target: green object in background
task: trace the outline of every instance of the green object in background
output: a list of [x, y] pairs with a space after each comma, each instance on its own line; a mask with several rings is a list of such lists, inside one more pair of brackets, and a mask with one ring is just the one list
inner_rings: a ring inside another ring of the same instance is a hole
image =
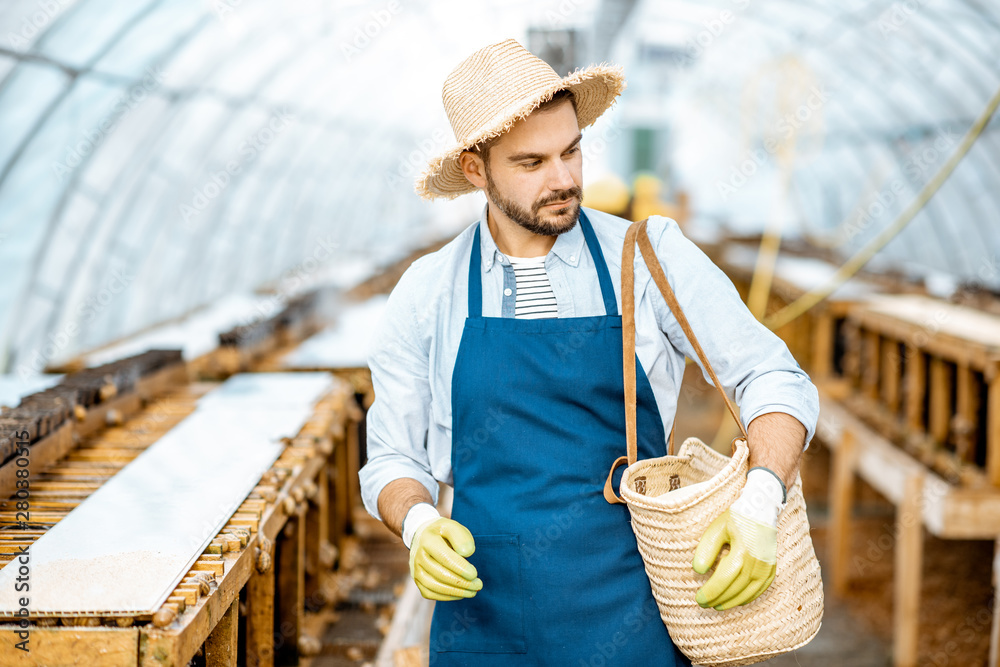
[[655, 167], [656, 131], [649, 128], [633, 128], [633, 162], [632, 167], [633, 173], [647, 171], [652, 172]]

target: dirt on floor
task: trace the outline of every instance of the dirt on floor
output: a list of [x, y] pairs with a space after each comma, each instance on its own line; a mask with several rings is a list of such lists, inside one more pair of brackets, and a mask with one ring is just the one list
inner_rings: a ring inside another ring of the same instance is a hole
[[[985, 667], [987, 663], [993, 603], [992, 568], [993, 542], [978, 540], [945, 540], [934, 537], [925, 530], [923, 545], [923, 579], [921, 588], [918, 651], [920, 667]], [[893, 577], [896, 541], [894, 507], [860, 479], [854, 507], [851, 559], [847, 565], [849, 573], [849, 589], [841, 601], [871, 630], [891, 643], [893, 632]], [[826, 493], [830, 458], [828, 449], [814, 444], [807, 453], [803, 467], [803, 478], [807, 501], [810, 507], [813, 539], [821, 564], [827, 562]]]

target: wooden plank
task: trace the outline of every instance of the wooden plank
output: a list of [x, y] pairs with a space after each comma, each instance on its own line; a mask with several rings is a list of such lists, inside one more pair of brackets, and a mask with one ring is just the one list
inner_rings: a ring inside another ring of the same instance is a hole
[[997, 667], [1000, 663], [1000, 538], [994, 541], [993, 575], [994, 593], [993, 608], [993, 612], [991, 624], [989, 658], [988, 665], [991, 667]]
[[107, 427], [108, 423], [108, 413], [115, 410], [124, 420], [138, 412], [142, 407], [142, 397], [134, 391], [97, 404], [86, 411], [84, 419], [75, 423], [74, 430], [81, 437], [88, 436]]
[[258, 566], [254, 568], [247, 586], [246, 649], [246, 658], [248, 667], [274, 667], [274, 613], [275, 569], [272, 565], [274, 556], [273, 542], [267, 541], [262, 552], [267, 554], [267, 567], [263, 573]]
[[881, 355], [881, 338], [879, 332], [870, 330], [864, 332], [863, 343], [863, 356], [862, 389], [865, 395], [876, 402], [879, 398], [879, 378]]
[[948, 437], [950, 429], [951, 407], [950, 401], [952, 385], [945, 361], [939, 357], [933, 356], [930, 360], [930, 400], [928, 426], [929, 433], [936, 443], [943, 445], [948, 442]]
[[347, 425], [347, 465], [348, 499], [348, 522], [353, 515], [353, 511], [360, 497], [360, 479], [359, 475], [360, 465], [360, 430], [363, 422], [353, 419], [349, 419]]
[[900, 382], [902, 370], [901, 359], [899, 353], [899, 343], [893, 339], [883, 339], [881, 346], [881, 379], [882, 385], [881, 390], [886, 405], [891, 413], [895, 415], [899, 413], [901, 395], [900, 390]]
[[[30, 667], [134, 667], [137, 661], [139, 638], [139, 628], [85, 627], [79, 626], [63, 627], [31, 627], [29, 637], [28, 652], [21, 652], [13, 646], [23, 639], [18, 636], [19, 629], [9, 625], [0, 625], [0, 658], [3, 664]], [[11, 657], [19, 653], [17, 659]]]
[[275, 661], [279, 664], [297, 664], [299, 656], [298, 642], [301, 635], [304, 615], [304, 557], [305, 537], [303, 513], [299, 512], [290, 518], [277, 542], [277, 569], [276, 598], [278, 626], [274, 634], [275, 640]]
[[[860, 444], [856, 449], [855, 472], [888, 500], [897, 505], [901, 503], [904, 495], [906, 479], [912, 475], [924, 475], [923, 496], [924, 522], [932, 533], [940, 537], [945, 537], [949, 527], [946, 520], [951, 514], [946, 513], [947, 501], [957, 491], [939, 476], [930, 471], [922, 464], [870, 428], [836, 401], [821, 393], [821, 418], [817, 425], [817, 435], [831, 450], [836, 450], [845, 432], [852, 432]], [[991, 537], [1000, 534], [1000, 524], [995, 528], [986, 524], [981, 530], [992, 530]], [[1000, 499], [1000, 493], [990, 495]]]
[[981, 342], [963, 337], [955, 337], [937, 329], [935, 321], [930, 319], [922, 324], [903, 321], [888, 314], [871, 312], [864, 305], [851, 312], [851, 319], [866, 328], [876, 329], [884, 335], [907, 341], [912, 341], [928, 353], [944, 358], [954, 363], [966, 363], [973, 367], [981, 370], [987, 367], [1000, 351], [997, 347], [986, 345]]
[[924, 474], [923, 493], [923, 521], [930, 532], [938, 537], [956, 539], [993, 539], [1000, 534], [1000, 491], [987, 485], [980, 488], [961, 488], [950, 485], [902, 450], [872, 430], [837, 402], [821, 392], [821, 418], [817, 426], [817, 436], [835, 453], [849, 431], [863, 446], [856, 449], [855, 473], [897, 506], [904, 496], [906, 477], [916, 474]]
[[239, 596], [237, 595], [230, 606], [208, 637], [205, 643], [204, 651], [206, 663], [206, 667], [237, 667], [239, 608]]
[[325, 601], [321, 588], [321, 575], [325, 568], [323, 564], [323, 553], [327, 540], [328, 519], [326, 515], [326, 466], [320, 469], [317, 479], [310, 488], [315, 488], [314, 497], [309, 500], [305, 520], [306, 529], [305, 562], [305, 608], [310, 609], [321, 607]]
[[25, 467], [29, 470], [30, 479], [34, 479], [53, 464], [66, 455], [74, 447], [72, 422], [67, 421], [47, 436], [28, 447], [29, 453], [27, 457], [27, 466], [18, 466], [18, 458], [12, 459], [0, 467], [0, 497], [7, 498], [17, 491], [17, 471]]
[[921, 517], [922, 475], [911, 475], [906, 479], [904, 495], [897, 512], [896, 527], [897, 541], [895, 545], [894, 596], [893, 612], [894, 642], [893, 650], [895, 667], [916, 667], [920, 594], [922, 574], [923, 528]]
[[986, 438], [987, 446], [987, 475], [991, 483], [995, 486], [1000, 486], [1000, 374], [994, 370], [993, 376], [988, 379], [987, 412], [987, 434]]
[[186, 665], [209, 636], [216, 623], [239, 597], [239, 592], [249, 579], [254, 563], [255, 537], [246, 548], [237, 553], [229, 553], [224, 556], [226, 563], [226, 573], [224, 577], [217, 579], [218, 585], [209, 595], [202, 597], [194, 607], [189, 608], [170, 625], [161, 629], [151, 624], [142, 627], [139, 645], [139, 667], [162, 667], [166, 665]]
[[833, 373], [833, 368], [835, 333], [835, 324], [832, 316], [827, 309], [821, 309], [815, 318], [814, 331], [812, 342], [812, 365], [811, 374], [814, 380], [822, 381], [831, 377]]
[[849, 577], [849, 567], [851, 548], [851, 514], [854, 495], [856, 438], [852, 431], [844, 431], [839, 445], [833, 452], [833, 459], [831, 468], [830, 501], [830, 559], [831, 582], [835, 594], [842, 595], [847, 592]]
[[[347, 452], [348, 439], [345, 437], [337, 441], [333, 455], [336, 462], [334, 473], [330, 478], [330, 491], [334, 501], [333, 510], [330, 514], [331, 522], [330, 534], [336, 548], [342, 553], [347, 532], [349, 518], [349, 496]], [[351, 428], [349, 423], [346, 428]]]
[[422, 646], [417, 645], [399, 649], [393, 654], [394, 667], [422, 667], [427, 661], [424, 656], [424, 652]]
[[276, 539], [279, 532], [284, 526], [288, 517], [295, 515], [294, 504], [290, 514], [285, 510], [283, 499], [291, 495], [293, 489], [303, 484], [305, 480], [314, 478], [323, 464], [321, 457], [313, 457], [297, 467], [291, 476], [285, 479], [278, 493], [276, 502], [268, 507], [259, 521], [261, 534], [272, 540]]
[[974, 461], [975, 453], [977, 418], [979, 403], [978, 389], [974, 374], [968, 364], [958, 364], [956, 372], [956, 409], [955, 422], [952, 429], [955, 435], [956, 455], [961, 461], [970, 463]]
[[906, 344], [906, 385], [907, 389], [906, 404], [906, 425], [913, 432], [924, 432], [923, 413], [924, 398], [926, 387], [925, 366], [924, 357], [922, 351], [911, 343]]
[[858, 322], [850, 318], [845, 321], [843, 330], [845, 337], [845, 348], [843, 364], [845, 378], [848, 380], [848, 384], [852, 387], [860, 386], [862, 365], [861, 360], [861, 332]]

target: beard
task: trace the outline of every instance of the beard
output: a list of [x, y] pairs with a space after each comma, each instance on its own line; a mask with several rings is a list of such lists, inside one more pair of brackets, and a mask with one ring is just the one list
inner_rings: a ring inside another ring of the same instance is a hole
[[[550, 236], [562, 234], [571, 230], [576, 224], [580, 213], [582, 189], [579, 185], [569, 189], [557, 191], [535, 202], [530, 210], [518, 203], [505, 197], [500, 193], [487, 167], [486, 172], [486, 193], [490, 201], [511, 220], [523, 228], [535, 234]], [[567, 205], [551, 212], [545, 220], [540, 213], [542, 207], [552, 203], [571, 199]]]

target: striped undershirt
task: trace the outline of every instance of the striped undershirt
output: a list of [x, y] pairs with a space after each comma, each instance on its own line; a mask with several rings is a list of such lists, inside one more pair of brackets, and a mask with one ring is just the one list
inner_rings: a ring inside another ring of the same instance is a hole
[[529, 319], [550, 318], [557, 317], [557, 306], [556, 299], [544, 266], [545, 256], [532, 258], [521, 258], [507, 256], [515, 273], [516, 285], [515, 318]]

